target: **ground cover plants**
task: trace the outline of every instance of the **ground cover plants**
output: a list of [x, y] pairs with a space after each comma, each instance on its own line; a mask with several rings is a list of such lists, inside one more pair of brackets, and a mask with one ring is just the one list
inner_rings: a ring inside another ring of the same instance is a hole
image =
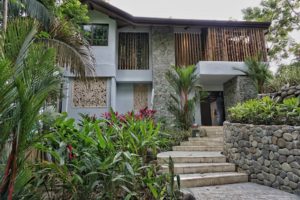
[[229, 109], [229, 121], [238, 123], [259, 124], [271, 125], [274, 124], [280, 125], [284, 124], [291, 125], [300, 125], [300, 98], [294, 98], [286, 99], [281, 103], [276, 102], [269, 97], [265, 97], [261, 99], [255, 99], [249, 100], [243, 103], [240, 103], [233, 107]]

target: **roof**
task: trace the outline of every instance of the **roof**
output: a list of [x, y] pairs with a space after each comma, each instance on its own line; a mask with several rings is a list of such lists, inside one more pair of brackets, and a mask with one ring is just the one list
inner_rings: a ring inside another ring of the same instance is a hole
[[255, 28], [259, 28], [268, 29], [270, 25], [270, 22], [263, 22], [241, 21], [237, 21], [215, 20], [209, 20], [187, 19], [183, 19], [163, 18], [141, 17], [137, 17], [130, 14], [104, 1], [100, 0], [83, 0], [83, 2], [89, 5], [90, 9], [94, 9], [103, 13], [117, 20], [120, 25], [146, 25], [169, 26], [190, 26], [213, 27], [234, 27]]

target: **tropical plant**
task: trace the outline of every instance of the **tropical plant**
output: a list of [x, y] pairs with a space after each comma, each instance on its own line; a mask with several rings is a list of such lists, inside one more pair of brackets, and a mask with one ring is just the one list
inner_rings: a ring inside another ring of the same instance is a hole
[[[126, 120], [119, 121], [114, 112], [110, 112], [110, 120], [105, 119], [85, 118], [82, 119], [79, 126], [77, 126], [74, 119], [70, 118], [63, 114], [57, 118], [51, 128], [45, 131], [41, 139], [35, 144], [35, 148], [48, 153], [52, 158], [50, 163], [46, 161], [35, 163], [32, 167], [34, 178], [27, 182], [27, 186], [23, 187], [23, 191], [19, 191], [16, 197], [23, 199], [28, 195], [28, 191], [35, 191], [35, 198], [40, 198], [46, 195], [48, 199], [121, 199], [174, 199], [174, 195], [178, 193], [173, 184], [171, 189], [171, 177], [167, 174], [158, 174], [159, 166], [153, 161], [159, 148], [166, 142], [169, 136], [163, 135], [159, 132], [159, 126], [156, 126], [150, 118], [138, 119], [131, 115], [126, 115]], [[151, 148], [152, 155], [148, 155]]]
[[252, 79], [255, 84], [257, 88], [258, 93], [263, 93], [264, 85], [267, 81], [268, 79], [272, 78], [272, 74], [267, 63], [262, 62], [262, 54], [258, 54], [257, 56], [251, 57], [246, 58], [244, 62], [247, 68], [248, 69], [233, 68], [244, 73], [251, 79]]
[[259, 124], [264, 124], [268, 125], [273, 124], [280, 124], [299, 125], [300, 119], [300, 98], [296, 98], [284, 99], [283, 103], [279, 103], [273, 100], [268, 97], [265, 97], [261, 99], [255, 99], [249, 100], [243, 103], [240, 103], [233, 107], [229, 109], [229, 120], [232, 122], [242, 123]]
[[0, 72], [6, 74], [0, 77], [0, 128], [1, 132], [0, 139], [0, 153], [3, 149], [5, 144], [11, 139], [11, 147], [5, 168], [5, 170], [0, 187], [0, 197], [5, 198], [12, 199], [16, 179], [19, 170], [22, 166], [26, 157], [25, 152], [31, 144], [32, 135], [35, 134], [34, 126], [40, 113], [42, 107], [50, 94], [56, 93], [59, 89], [60, 85], [60, 70], [55, 64], [56, 53], [54, 49], [49, 48], [43, 44], [37, 43], [33, 43], [38, 30], [38, 23], [32, 20], [24, 19], [11, 20], [8, 24], [6, 32], [1, 32], [0, 59]]
[[300, 84], [300, 62], [296, 62], [289, 65], [284, 65], [280, 67], [274, 77], [267, 82], [265, 86], [266, 89], [265, 90], [269, 92], [274, 92], [278, 91], [285, 85], [293, 86], [294, 85], [296, 86]]
[[173, 66], [171, 70], [166, 73], [166, 78], [169, 84], [175, 93], [170, 95], [171, 99], [168, 103], [168, 110], [175, 118], [177, 126], [183, 129], [188, 130], [191, 126], [194, 120], [194, 110], [195, 102], [202, 97], [204, 97], [204, 93], [202, 91], [202, 87], [199, 82], [200, 81], [199, 77], [195, 74], [196, 67], [193, 65], [185, 67], [181, 67]]
[[[30, 17], [37, 20], [39, 23], [39, 33], [37, 38], [49, 46], [55, 48], [57, 53], [56, 56], [57, 62], [60, 67], [65, 67], [76, 75], [83, 77], [87, 74], [92, 74], [93, 72], [95, 62], [88, 42], [81, 33], [80, 26], [76, 23], [83, 23], [88, 21], [87, 13], [88, 11], [86, 5], [82, 5], [78, 0], [73, 0], [63, 1], [57, 5], [54, 1], [23, 0], [18, 0], [16, 1], [9, 1], [10, 12], [8, 17], [11, 19], [18, 18]], [[75, 9], [72, 12], [71, 9]]]

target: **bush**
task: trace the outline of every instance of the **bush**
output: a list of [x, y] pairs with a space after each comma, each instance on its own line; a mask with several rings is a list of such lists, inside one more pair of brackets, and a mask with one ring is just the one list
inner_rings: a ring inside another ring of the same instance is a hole
[[229, 121], [236, 123], [262, 124], [271, 125], [275, 124], [282, 125], [280, 124], [296, 125], [300, 125], [300, 98], [295, 98], [285, 99], [282, 103], [278, 103], [274, 101], [268, 97], [265, 97], [261, 99], [255, 99], [249, 100], [243, 103], [240, 103], [233, 107], [229, 109]]
[[265, 86], [267, 92], [275, 92], [280, 90], [281, 88], [282, 87], [287, 84], [291, 86], [294, 85], [299, 85], [300, 83], [300, 62], [297, 62], [293, 64], [288, 66], [281, 66], [278, 71], [275, 75], [274, 78], [270, 79]]
[[[76, 124], [74, 119], [69, 118], [65, 115], [58, 117], [55, 122], [39, 142], [36, 143], [35, 148], [52, 156], [48, 163], [45, 161], [36, 163], [32, 166], [34, 177], [24, 189], [22, 194], [35, 190], [34, 194], [38, 197], [46, 196], [50, 199], [169, 199], [175, 196], [170, 191], [173, 178], [166, 174], [161, 175], [158, 173], [159, 167], [155, 162], [156, 154], [161, 147], [167, 145], [168, 141], [168, 137], [160, 132], [160, 125], [153, 122], [151, 111], [144, 110], [137, 115], [130, 113], [121, 116], [116, 113], [112, 112], [106, 114], [107, 119], [99, 119], [87, 116], [83, 117], [79, 125]], [[34, 199], [31, 195], [29, 199]]]

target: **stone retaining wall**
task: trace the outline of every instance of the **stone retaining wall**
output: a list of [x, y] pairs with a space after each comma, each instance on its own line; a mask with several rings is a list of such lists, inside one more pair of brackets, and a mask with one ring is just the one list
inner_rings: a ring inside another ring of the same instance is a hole
[[243, 171], [249, 174], [249, 179], [253, 182], [265, 185], [300, 195], [300, 126], [272, 125], [253, 125], [224, 122], [224, 153], [229, 161], [237, 165], [239, 171]]
[[285, 98], [286, 99], [294, 97], [299, 97], [300, 95], [300, 85], [288, 86], [290, 85], [286, 85], [282, 87], [278, 92], [265, 94], [259, 94], [258, 97], [261, 98], [265, 96], [269, 96], [274, 99], [278, 102], [282, 102]]

